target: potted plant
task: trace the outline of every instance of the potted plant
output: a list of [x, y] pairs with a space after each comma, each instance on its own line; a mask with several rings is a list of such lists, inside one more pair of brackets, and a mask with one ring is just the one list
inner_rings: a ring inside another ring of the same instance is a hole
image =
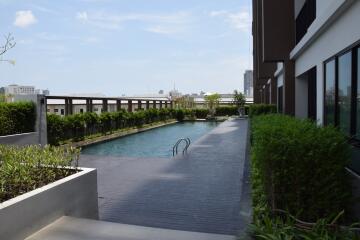
[[81, 168], [77, 167], [77, 163], [80, 151], [74, 148], [68, 148], [32, 146], [24, 146], [24, 147], [0, 145], [0, 239], [24, 239], [34, 233], [61, 217], [65, 215], [69, 216], [87, 218], [98, 219], [98, 209], [97, 178], [96, 169]]
[[236, 90], [234, 90], [234, 96], [233, 101], [236, 106], [237, 106], [238, 110], [239, 116], [242, 117], [245, 115], [245, 107], [244, 107], [246, 102], [246, 98], [245, 98], [244, 94]]
[[220, 100], [220, 95], [217, 93], [213, 93], [215, 94], [206, 95], [204, 98], [207, 105], [209, 109], [210, 116], [213, 118], [215, 114], [215, 109], [218, 105]]

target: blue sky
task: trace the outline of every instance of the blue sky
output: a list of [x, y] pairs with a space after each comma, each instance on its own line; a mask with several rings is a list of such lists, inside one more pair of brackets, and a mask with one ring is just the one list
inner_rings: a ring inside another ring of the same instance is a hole
[[14, 83], [32, 85], [44, 89], [48, 88], [53, 94], [90, 93], [101, 93], [111, 96], [154, 93], [161, 89], [167, 91], [175, 87], [184, 93], [198, 92], [202, 90], [206, 92], [231, 92], [235, 89], [243, 90], [243, 74], [246, 69], [252, 68], [251, 57], [252, 50], [251, 41], [251, 0], [63, 0], [59, 1], [41, 0], [0, 0], [0, 35], [12, 33], [18, 44], [2, 58], [17, 60], [15, 66], [0, 61], [0, 86]]

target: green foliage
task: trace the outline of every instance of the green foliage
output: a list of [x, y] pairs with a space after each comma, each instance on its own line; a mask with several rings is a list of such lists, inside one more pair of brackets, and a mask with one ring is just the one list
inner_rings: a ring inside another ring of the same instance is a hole
[[215, 115], [218, 116], [229, 116], [238, 115], [238, 107], [236, 106], [220, 106], [216, 108]]
[[0, 136], [3, 135], [19, 134], [20, 133], [33, 132], [35, 128], [36, 116], [36, 108], [34, 103], [30, 102], [18, 102], [14, 103], [0, 103]]
[[48, 140], [49, 144], [56, 145], [60, 144], [58, 143], [66, 139], [66, 136], [67, 128], [65, 119], [60, 116], [53, 114], [48, 114], [47, 117], [47, 128]]
[[351, 187], [346, 176], [345, 168], [349, 161], [351, 148], [347, 143], [344, 135], [332, 127], [320, 127], [312, 122], [282, 115], [264, 115], [253, 119], [252, 124], [252, 162], [255, 174], [260, 178], [255, 181], [265, 193], [266, 203], [273, 209], [283, 209], [304, 220], [311, 221], [321, 218], [327, 218], [344, 210], [349, 204]]
[[208, 95], [204, 97], [205, 101], [207, 105], [210, 110], [214, 109], [217, 105], [218, 106], [220, 99], [220, 95], [217, 93], [209, 95]]
[[50, 183], [74, 173], [77, 169], [71, 169], [67, 168], [73, 164], [76, 166], [80, 151], [74, 148], [58, 148], [47, 146], [46, 147], [34, 146], [21, 147], [0, 145], [0, 203], [7, 200]]
[[322, 219], [318, 220], [315, 224], [308, 225], [305, 229], [298, 227], [298, 222], [293, 218], [289, 215], [283, 217], [277, 216], [272, 216], [268, 213], [265, 213], [262, 217], [256, 219], [253, 225], [253, 232], [255, 239], [270, 240], [352, 240], [359, 239], [359, 236], [356, 236], [355, 232], [351, 231], [350, 227], [341, 228], [331, 227], [328, 225], [333, 225], [336, 221], [336, 219]]
[[[288, 116], [271, 114], [254, 117], [252, 121], [252, 160], [251, 164], [253, 207], [253, 232], [255, 239], [283, 240], [287, 239], [298, 240], [322, 239], [327, 240], [343, 239], [348, 240], [360, 238], [349, 228], [342, 228], [336, 227], [338, 222], [344, 222], [345, 218], [344, 213], [350, 214], [346, 211], [350, 201], [350, 191], [351, 187], [344, 170], [350, 158], [350, 148], [343, 134], [333, 127], [320, 127], [311, 121], [297, 119]], [[296, 218], [307, 222], [314, 222], [314, 224], [300, 224]], [[280, 215], [278, 209], [287, 210]]]
[[99, 115], [98, 114], [89, 112], [71, 115], [63, 117], [52, 114], [49, 114], [47, 118], [48, 136], [48, 140], [51, 145], [58, 145], [63, 142], [69, 140], [78, 141], [82, 140], [87, 136], [100, 133], [102, 134], [106, 134], [110, 132], [124, 128], [133, 127], [140, 127], [145, 124], [176, 118], [181, 121], [185, 118], [180, 115], [185, 113], [181, 110], [167, 109], [150, 109], [148, 110], [141, 110], [134, 112], [127, 112], [123, 110], [116, 112], [104, 112]]
[[181, 109], [177, 109], [175, 113], [175, 116], [178, 121], [183, 121], [185, 117], [185, 110]]
[[195, 109], [191, 110], [194, 112], [196, 118], [201, 119], [206, 119], [209, 113], [209, 110], [207, 109]]
[[236, 90], [234, 90], [234, 101], [233, 101], [236, 106], [239, 107], [243, 107], [245, 105], [246, 101], [245, 95], [242, 93]]
[[251, 117], [266, 114], [277, 113], [277, 109], [276, 105], [266, 104], [253, 104], [249, 106], [249, 117]]

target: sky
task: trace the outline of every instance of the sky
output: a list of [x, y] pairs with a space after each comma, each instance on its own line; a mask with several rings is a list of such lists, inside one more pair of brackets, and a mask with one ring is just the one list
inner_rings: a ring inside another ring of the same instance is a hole
[[[230, 93], [235, 89], [243, 90], [243, 74], [246, 69], [252, 69], [251, 8], [251, 0], [63, 0], [59, 1], [41, 0], [0, 0], [0, 37], [11, 33], [17, 45], [4, 55], [2, 59], [15, 60], [15, 65], [0, 61], [0, 87], [10, 84], [33, 85], [41, 89], [49, 89], [51, 94], [102, 93], [108, 96], [136, 95], [156, 93], [161, 89], [166, 92], [174, 88], [183, 93], [197, 93], [201, 91], [209, 92]], [[0, 46], [4, 42], [5, 38], [0, 38]]]

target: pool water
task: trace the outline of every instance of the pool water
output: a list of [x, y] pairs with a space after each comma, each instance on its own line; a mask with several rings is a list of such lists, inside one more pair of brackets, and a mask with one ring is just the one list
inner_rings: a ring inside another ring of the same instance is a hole
[[[171, 157], [173, 145], [181, 138], [190, 138], [192, 143], [193, 143], [218, 125], [216, 122], [184, 122], [165, 126], [139, 133], [123, 137], [106, 142], [93, 145], [86, 147], [82, 150], [82, 154], [94, 155], [111, 156], [144, 157]], [[179, 153], [184, 148], [185, 143], [179, 146]]]

